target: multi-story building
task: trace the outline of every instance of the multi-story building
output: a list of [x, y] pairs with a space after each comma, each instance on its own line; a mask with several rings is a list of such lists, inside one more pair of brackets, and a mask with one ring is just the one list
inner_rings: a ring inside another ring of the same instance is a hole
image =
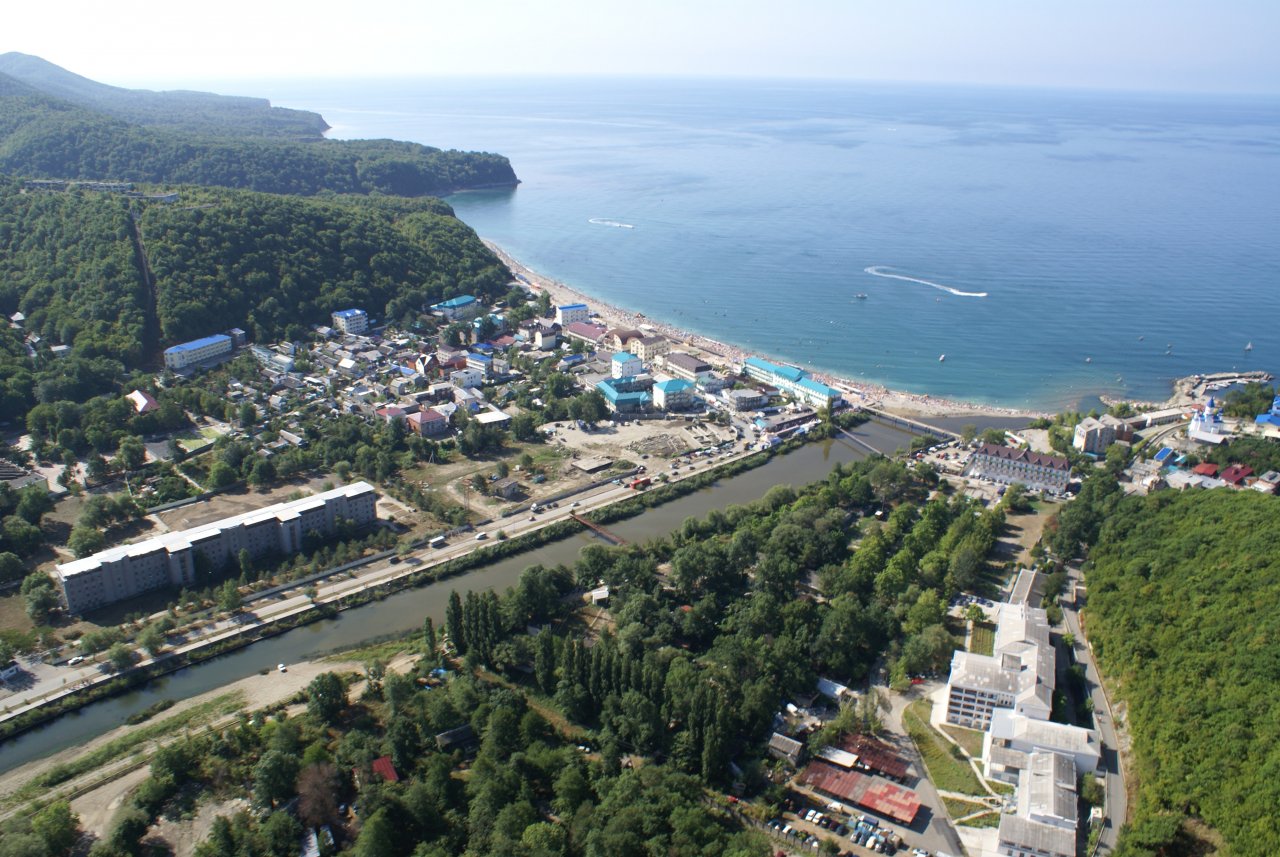
[[644, 363], [638, 356], [621, 350], [613, 355], [611, 361], [611, 377], [617, 379], [638, 376], [644, 372]]
[[1078, 799], [1076, 787], [1076, 768], [1070, 756], [1053, 753], [1032, 753], [1029, 766], [1019, 773], [1015, 812], [1001, 814], [997, 838], [997, 852], [1004, 857], [1075, 857], [1078, 819]]
[[1105, 414], [1098, 418], [1088, 417], [1077, 424], [1074, 431], [1073, 446], [1084, 453], [1095, 455], [1103, 455], [1108, 447], [1117, 441], [1129, 441], [1132, 437], [1132, 429], [1126, 421], [1109, 414]]
[[80, 613], [125, 599], [158, 587], [196, 585], [196, 557], [201, 557], [213, 570], [220, 570], [245, 550], [253, 558], [270, 552], [295, 553], [302, 548], [303, 539], [313, 532], [325, 535], [335, 532], [340, 522], [348, 519], [358, 527], [374, 523], [376, 493], [369, 483], [359, 482], [309, 497], [274, 505], [187, 530], [170, 532], [139, 543], [118, 546], [55, 567], [67, 608], [70, 613]]
[[617, 379], [606, 378], [597, 382], [596, 387], [603, 395], [610, 411], [617, 413], [626, 413], [641, 410], [648, 407], [653, 401], [648, 391], [653, 385], [652, 379], [645, 375]]
[[225, 334], [218, 334], [172, 346], [164, 351], [165, 367], [172, 370], [179, 370], [215, 359], [231, 353], [233, 349], [233, 339]]
[[840, 401], [842, 394], [837, 390], [810, 378], [805, 371], [795, 367], [783, 366], [751, 356], [744, 361], [744, 371], [749, 377], [777, 388], [787, 395], [814, 408], [832, 408]]
[[701, 359], [683, 352], [669, 352], [662, 357], [660, 362], [665, 371], [671, 375], [691, 382], [696, 384], [714, 375], [712, 366]]
[[484, 307], [474, 295], [462, 295], [436, 304], [431, 306], [431, 310], [440, 312], [447, 321], [469, 321], [484, 312]]
[[996, 634], [994, 653], [990, 656], [959, 650], [954, 654], [947, 689], [947, 722], [985, 731], [990, 724], [993, 710], [1007, 708], [1037, 719], [1048, 719], [1055, 684], [1054, 653], [1049, 641], [1049, 628], [1045, 610], [1022, 605], [1004, 605]]
[[653, 400], [655, 407], [661, 410], [672, 411], [684, 410], [693, 406], [696, 401], [695, 388], [691, 382], [683, 379], [673, 379], [656, 382], [653, 386]]
[[663, 336], [654, 335], [630, 340], [628, 344], [628, 349], [639, 358], [647, 362], [653, 362], [657, 357], [667, 354], [671, 348], [671, 342]]
[[767, 406], [769, 401], [769, 396], [757, 390], [729, 389], [721, 391], [720, 396], [734, 410], [740, 412], [756, 411]]
[[458, 387], [465, 388], [473, 388], [482, 386], [484, 380], [484, 376], [481, 370], [470, 368], [455, 370], [449, 374], [450, 382]]
[[361, 309], [352, 308], [333, 312], [331, 315], [332, 327], [346, 334], [362, 334], [368, 329], [368, 317], [366, 312]]
[[585, 322], [589, 321], [591, 314], [588, 306], [584, 302], [566, 305], [556, 307], [555, 321], [563, 327], [576, 322]]
[[985, 444], [972, 454], [964, 470], [964, 475], [976, 478], [990, 479], [1001, 484], [1022, 484], [1032, 490], [1043, 490], [1059, 493], [1064, 492], [1070, 479], [1070, 462], [1065, 458], [994, 444]]

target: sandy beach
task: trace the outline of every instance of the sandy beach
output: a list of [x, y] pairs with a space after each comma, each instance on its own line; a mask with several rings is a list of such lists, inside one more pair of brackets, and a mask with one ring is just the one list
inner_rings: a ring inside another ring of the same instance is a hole
[[[535, 292], [549, 292], [553, 304], [586, 303], [603, 324], [610, 328], [639, 328], [643, 326], [679, 344], [681, 349], [697, 354], [710, 363], [734, 370], [748, 357], [775, 358], [681, 329], [659, 320], [603, 302], [562, 282], [543, 275], [525, 265], [490, 240], [484, 239], [484, 243]], [[892, 390], [885, 387], [818, 372], [810, 372], [811, 376], [844, 392], [848, 401], [911, 417], [984, 415], [989, 416], [1033, 418], [1046, 415], [1036, 412], [1005, 408]]]

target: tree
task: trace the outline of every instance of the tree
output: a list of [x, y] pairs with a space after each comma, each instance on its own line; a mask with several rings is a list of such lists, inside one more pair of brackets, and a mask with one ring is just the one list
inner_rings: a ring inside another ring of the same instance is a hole
[[61, 800], [50, 804], [35, 814], [31, 820], [32, 831], [44, 841], [48, 854], [57, 857], [68, 853], [79, 839], [79, 818], [72, 812], [68, 801]]
[[6, 584], [16, 582], [22, 579], [26, 572], [25, 566], [17, 555], [8, 551], [0, 552], [0, 584]]
[[217, 605], [220, 610], [230, 613], [240, 610], [243, 604], [243, 600], [235, 581], [231, 580], [226, 580], [220, 588], [217, 601]]
[[159, 624], [150, 624], [140, 633], [137, 639], [139, 645], [144, 649], [153, 657], [157, 656], [163, 649], [165, 645], [165, 635]]
[[313, 679], [307, 688], [308, 704], [308, 713], [324, 724], [333, 725], [346, 705], [346, 690], [340, 677], [331, 672], [325, 672]]
[[320, 762], [303, 768], [298, 777], [297, 790], [299, 797], [298, 814], [305, 825], [312, 827], [332, 822], [338, 817], [338, 810], [336, 796], [339, 786], [336, 767], [329, 762]]
[[458, 654], [466, 654], [466, 642], [463, 629], [463, 609], [460, 597], [455, 590], [450, 592], [446, 614], [446, 631], [450, 641]]
[[135, 657], [135, 652], [122, 642], [118, 642], [111, 646], [107, 654], [108, 662], [118, 671], [122, 671], [128, 668], [133, 664]]
[[234, 469], [224, 461], [218, 460], [213, 463], [209, 470], [208, 484], [211, 489], [220, 489], [228, 487], [237, 481], [238, 475]]
[[145, 447], [141, 439], [137, 436], [129, 435], [122, 439], [118, 448], [118, 459], [123, 469], [129, 471], [136, 470], [142, 466], [145, 460], [146, 452]]
[[263, 458], [259, 458], [254, 464], [251, 470], [248, 481], [252, 485], [259, 488], [272, 484], [277, 478], [277, 472], [275, 466], [269, 459]]
[[101, 530], [82, 525], [78, 525], [73, 528], [68, 540], [68, 546], [77, 558], [87, 557], [102, 550], [105, 545], [105, 538]]
[[298, 777], [298, 762], [295, 757], [277, 749], [270, 749], [263, 755], [253, 771], [255, 801], [260, 805], [274, 808], [279, 801], [286, 800], [294, 794], [295, 783]]
[[965, 424], [961, 429], [960, 433], [962, 443], [967, 445], [973, 441], [977, 434], [977, 427], [973, 424]]
[[60, 604], [54, 582], [48, 575], [42, 572], [33, 572], [23, 580], [21, 588], [27, 614], [36, 625], [43, 625], [47, 623], [50, 612]]
[[248, 428], [257, 422], [258, 418], [258, 413], [255, 405], [250, 402], [244, 402], [240, 407], [238, 411], [238, 420], [242, 428]]
[[368, 818], [361, 830], [352, 852], [357, 857], [396, 857], [400, 852], [396, 842], [397, 838], [393, 822], [389, 819], [387, 809], [383, 807], [378, 809], [373, 815]]

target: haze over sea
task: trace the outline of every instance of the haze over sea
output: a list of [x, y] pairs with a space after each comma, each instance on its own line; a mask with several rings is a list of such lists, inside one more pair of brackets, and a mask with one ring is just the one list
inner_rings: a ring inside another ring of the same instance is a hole
[[1273, 99], [807, 82], [632, 80], [430, 80], [268, 84], [274, 104], [318, 110], [333, 124], [335, 137], [386, 137], [507, 154], [523, 183], [518, 189], [460, 194], [450, 200], [461, 218], [532, 268], [609, 302], [789, 362], [899, 389], [1015, 407], [1058, 409], [1104, 393], [1163, 400], [1173, 378], [1197, 371], [1280, 368], [1280, 105]]

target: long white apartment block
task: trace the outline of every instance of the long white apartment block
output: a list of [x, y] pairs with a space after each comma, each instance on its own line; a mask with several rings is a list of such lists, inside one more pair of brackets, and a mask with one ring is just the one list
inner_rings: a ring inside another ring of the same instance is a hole
[[252, 558], [269, 553], [293, 554], [299, 551], [307, 534], [330, 535], [342, 521], [349, 520], [359, 527], [376, 521], [376, 492], [372, 486], [362, 481], [309, 497], [273, 505], [186, 530], [166, 533], [144, 541], [115, 547], [55, 567], [69, 613], [81, 613], [164, 586], [194, 586], [196, 555], [203, 556], [214, 569], [219, 569], [246, 550]]
[[954, 652], [947, 689], [947, 722], [986, 731], [995, 709], [1007, 708], [1037, 719], [1048, 719], [1051, 711], [1055, 677], [1054, 651], [1050, 643], [1048, 619], [1044, 610], [1024, 605], [1004, 604], [996, 633], [993, 655], [987, 656], [964, 651]]

